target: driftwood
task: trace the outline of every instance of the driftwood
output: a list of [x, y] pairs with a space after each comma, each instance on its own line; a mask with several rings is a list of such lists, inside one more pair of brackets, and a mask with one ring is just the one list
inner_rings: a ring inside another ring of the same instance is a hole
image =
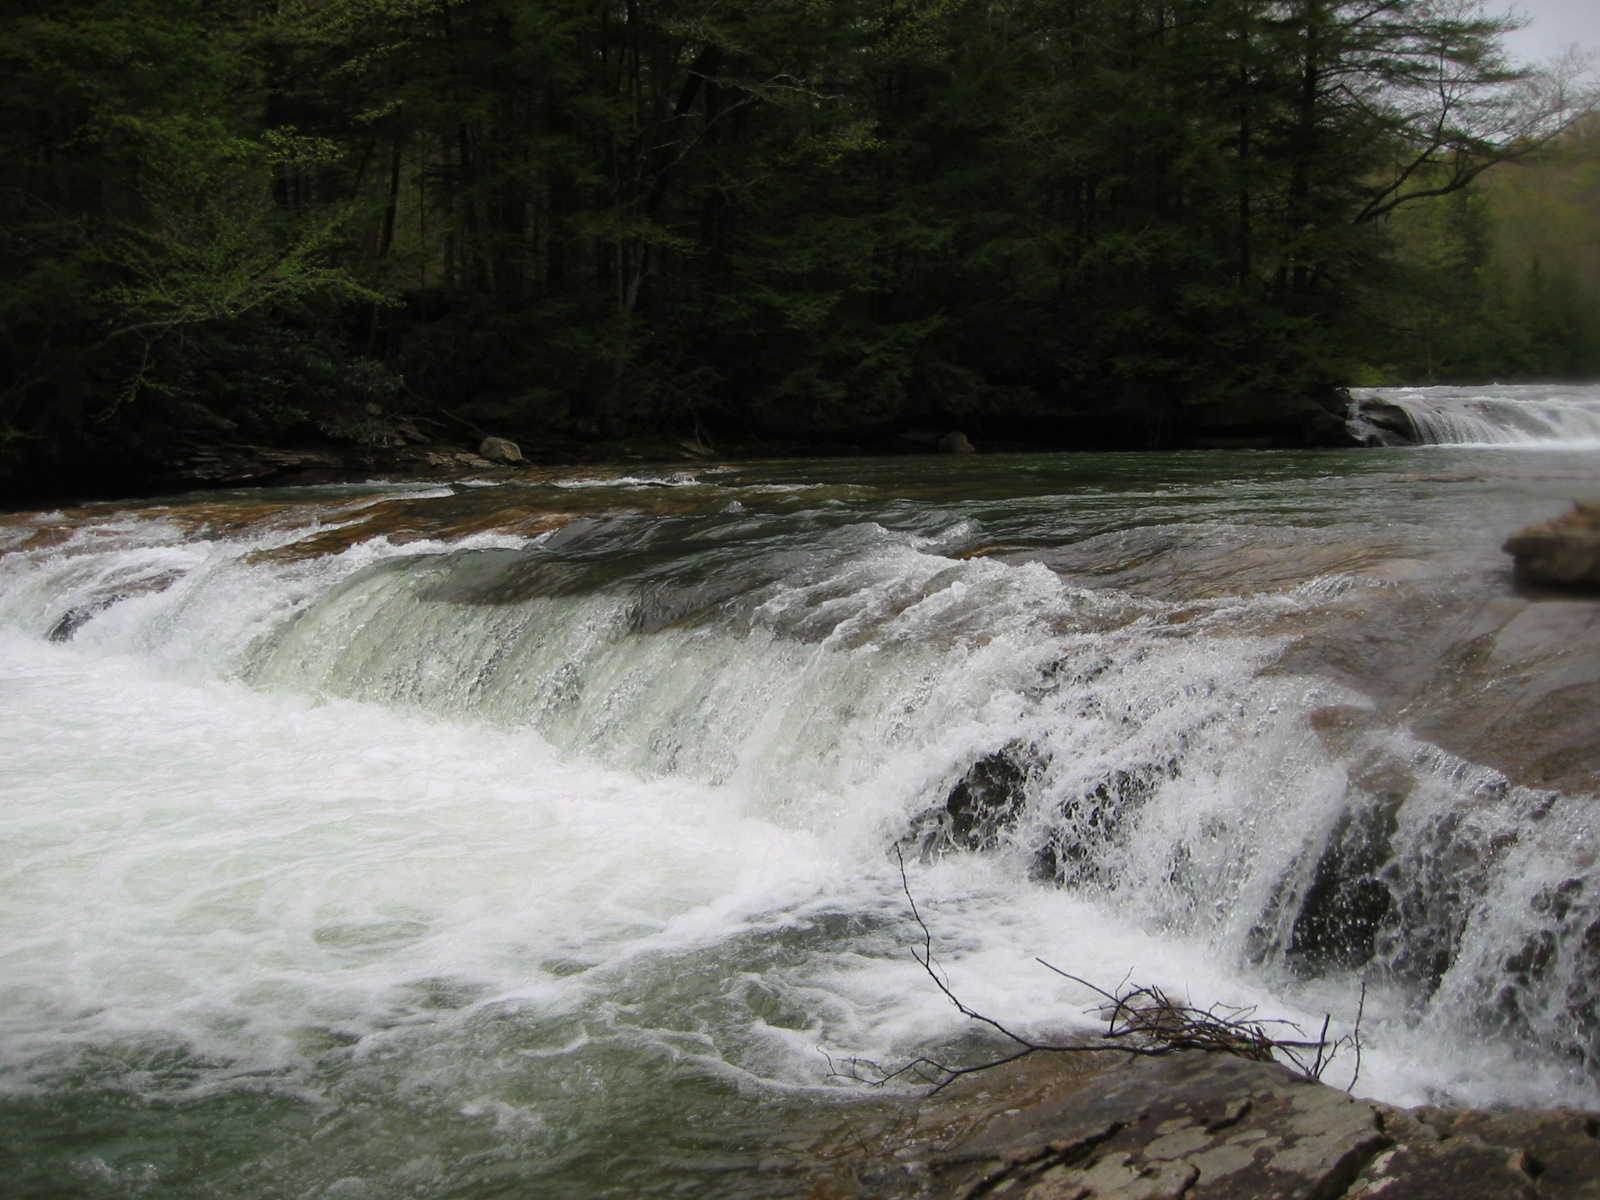
[[934, 984], [961, 1014], [992, 1029], [1017, 1047], [1010, 1053], [979, 1063], [955, 1067], [923, 1055], [891, 1070], [867, 1059], [851, 1058], [837, 1064], [830, 1058], [830, 1074], [879, 1087], [902, 1078], [932, 1085], [932, 1095], [960, 1078], [1007, 1064], [1037, 1053], [1078, 1053], [1114, 1050], [1132, 1055], [1157, 1056], [1183, 1050], [1223, 1053], [1253, 1061], [1285, 1063], [1308, 1078], [1319, 1081], [1337, 1056], [1347, 1050], [1353, 1053], [1355, 1066], [1347, 1089], [1354, 1087], [1360, 1072], [1362, 1044], [1359, 1031], [1367, 991], [1363, 983], [1356, 1019], [1350, 1033], [1329, 1041], [1330, 1015], [1325, 1015], [1318, 1035], [1310, 1039], [1299, 1026], [1287, 1020], [1257, 1018], [1253, 1008], [1215, 1004], [1204, 1009], [1172, 1000], [1159, 986], [1120, 984], [1116, 990], [1105, 989], [1038, 958], [1043, 967], [1098, 994], [1104, 1001], [1091, 1009], [1106, 1021], [1105, 1030], [1090, 1040], [1060, 1044], [1038, 1042], [969, 1007], [957, 996], [934, 963], [931, 930], [922, 916], [909, 885], [903, 853], [896, 844], [902, 887], [923, 940], [910, 951]]

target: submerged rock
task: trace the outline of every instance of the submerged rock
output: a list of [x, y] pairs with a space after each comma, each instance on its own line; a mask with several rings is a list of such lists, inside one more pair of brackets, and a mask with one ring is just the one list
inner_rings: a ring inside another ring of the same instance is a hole
[[1393, 897], [1380, 872], [1393, 857], [1393, 840], [1403, 794], [1381, 794], [1369, 804], [1358, 801], [1341, 813], [1316, 864], [1310, 885], [1300, 903], [1285, 956], [1298, 971], [1314, 974], [1332, 968], [1358, 968], [1373, 959], [1375, 939], [1384, 928], [1393, 907]]
[[1039, 790], [1050, 765], [1049, 756], [1038, 746], [1016, 740], [975, 760], [952, 786], [943, 805], [926, 810], [913, 821], [909, 835], [925, 854], [991, 851], [1007, 842], [1024, 846], [1029, 854], [1029, 875], [1036, 880], [1066, 886], [1090, 883], [1109, 885], [1112, 881], [1104, 876], [1099, 852], [1122, 837], [1125, 827], [1164, 782], [1178, 776], [1177, 760], [1112, 768], [1067, 795], [1058, 795], [1035, 811], [1043, 826], [1019, 832], [1030, 807], [1030, 794]]
[[1026, 802], [1026, 793], [1034, 752], [1019, 744], [1013, 744], [977, 760], [952, 789], [946, 801], [945, 810], [949, 818], [950, 838], [955, 845], [968, 850], [990, 849], [997, 843], [1003, 830], [1015, 824]]
[[1490, 1112], [1433, 1108], [1407, 1110], [1355, 1097], [1276, 1064], [1192, 1051], [1132, 1059], [1098, 1054], [1103, 1069], [1085, 1077], [1080, 1055], [1055, 1056], [1070, 1076], [1068, 1086], [1047, 1091], [1030, 1081], [1018, 1096], [1018, 1073], [1048, 1068], [1018, 1063], [973, 1077], [965, 1100], [945, 1094], [919, 1103], [937, 1116], [857, 1132], [859, 1155], [851, 1165], [836, 1164], [814, 1194], [895, 1198], [1010, 1196], [1032, 1200], [1157, 1200], [1248, 1200], [1289, 1197], [1405, 1197], [1409, 1200], [1528, 1197], [1600, 1197], [1600, 1140], [1594, 1115], [1565, 1110]]
[[[1017, 740], [975, 760], [951, 788], [943, 805], [923, 812], [913, 824], [910, 836], [924, 854], [940, 854], [951, 851], [983, 852], [994, 849], [1013, 836], [1027, 808], [1029, 792], [1048, 766], [1048, 758], [1037, 747]], [[1040, 880], [1054, 880], [1058, 871], [1056, 849], [1050, 844], [1039, 844], [1032, 848], [1031, 876]]]
[[161, 571], [147, 578], [117, 583], [63, 612], [46, 633], [47, 641], [60, 643], [72, 640], [83, 625], [107, 609], [126, 600], [162, 590], [178, 579], [181, 573], [173, 571]]
[[1600, 591], [1600, 499], [1576, 501], [1570, 513], [1524, 529], [1508, 538], [1503, 547], [1513, 558], [1519, 580], [1526, 583]]

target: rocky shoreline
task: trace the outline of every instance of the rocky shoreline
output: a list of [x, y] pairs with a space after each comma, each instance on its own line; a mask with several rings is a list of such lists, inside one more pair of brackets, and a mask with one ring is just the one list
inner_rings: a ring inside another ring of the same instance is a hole
[[955, 1200], [998, 1195], [1025, 1200], [1346, 1200], [1382, 1196], [1395, 1200], [1493, 1200], [1600, 1196], [1600, 1115], [1561, 1109], [1493, 1111], [1429, 1107], [1406, 1109], [1356, 1097], [1275, 1064], [1192, 1050], [1150, 1057], [1099, 1050], [1083, 1054], [1041, 1054], [970, 1077], [939, 1094], [848, 1119], [810, 1170], [804, 1194], [823, 1200]]

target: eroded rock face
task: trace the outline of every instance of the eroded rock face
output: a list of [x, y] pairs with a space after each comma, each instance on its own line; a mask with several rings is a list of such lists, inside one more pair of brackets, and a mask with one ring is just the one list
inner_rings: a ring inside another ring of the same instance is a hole
[[1369, 444], [1384, 446], [1405, 446], [1418, 444], [1420, 440], [1414, 423], [1404, 408], [1390, 401], [1375, 396], [1363, 396], [1356, 403], [1354, 413], [1361, 426], [1360, 435]]
[[1263, 1200], [1278, 1198], [1404, 1197], [1410, 1200], [1531, 1197], [1600, 1197], [1600, 1141], [1594, 1116], [1563, 1110], [1494, 1113], [1439, 1109], [1404, 1110], [1354, 1097], [1281, 1067], [1217, 1054], [1187, 1052], [1152, 1058], [1116, 1059], [1100, 1074], [1023, 1107], [1010, 1106], [1003, 1084], [982, 1115], [923, 1127], [907, 1142], [861, 1140], [863, 1156], [848, 1180], [835, 1173], [824, 1194], [900, 1198], [904, 1200], [1002, 1195], [1023, 1200]]
[[1504, 544], [1505, 551], [1513, 556], [1519, 580], [1529, 584], [1600, 591], [1600, 499], [1576, 501], [1570, 512], [1546, 522], [1526, 528], [1511, 536]]
[[214, 486], [229, 485], [234, 486], [259, 484], [305, 472], [338, 470], [342, 465], [340, 458], [331, 451], [237, 444], [233, 445], [214, 445], [196, 448], [171, 465], [173, 478], [180, 481]]

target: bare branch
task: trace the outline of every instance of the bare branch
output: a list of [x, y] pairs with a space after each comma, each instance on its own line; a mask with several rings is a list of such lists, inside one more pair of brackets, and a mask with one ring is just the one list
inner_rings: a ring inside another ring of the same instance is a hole
[[828, 1055], [829, 1075], [879, 1087], [908, 1076], [933, 1085], [929, 1094], [937, 1093], [959, 1078], [1014, 1062], [1035, 1053], [1077, 1053], [1110, 1050], [1141, 1056], [1158, 1056], [1180, 1050], [1226, 1053], [1258, 1062], [1283, 1061], [1310, 1079], [1319, 1080], [1340, 1051], [1349, 1046], [1356, 1054], [1356, 1071], [1349, 1086], [1353, 1088], [1360, 1069], [1360, 1027], [1367, 990], [1363, 984], [1353, 1032], [1330, 1041], [1331, 1014], [1325, 1015], [1318, 1036], [1309, 1039], [1293, 1021], [1257, 1018], [1253, 1007], [1217, 1003], [1203, 1009], [1173, 1000], [1155, 985], [1130, 986], [1126, 976], [1113, 992], [1037, 957], [1035, 961], [1054, 973], [1095, 993], [1103, 1001], [1090, 1010], [1104, 1018], [1107, 1026], [1095, 1039], [1063, 1044], [1036, 1042], [962, 1002], [935, 965], [932, 934], [910, 888], [903, 850], [898, 842], [895, 847], [903, 891], [922, 937], [921, 947], [912, 947], [912, 955], [939, 990], [963, 1016], [992, 1028], [1018, 1048], [998, 1058], [965, 1066], [952, 1066], [923, 1055], [890, 1070], [869, 1059], [850, 1058], [838, 1063]]

